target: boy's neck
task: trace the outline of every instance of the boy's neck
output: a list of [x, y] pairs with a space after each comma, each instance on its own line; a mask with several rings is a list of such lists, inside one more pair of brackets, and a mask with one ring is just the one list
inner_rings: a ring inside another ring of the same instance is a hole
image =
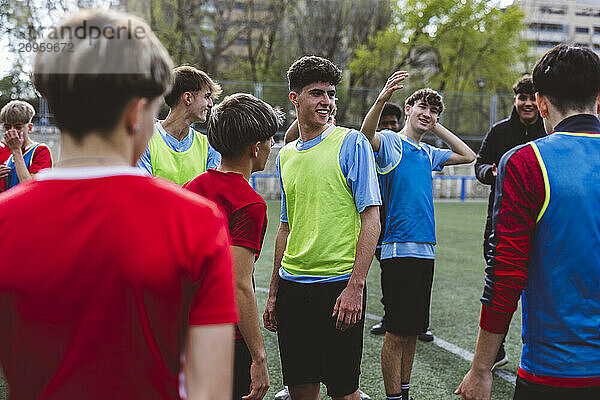
[[323, 133], [326, 129], [330, 127], [330, 125], [326, 124], [322, 126], [316, 126], [312, 125], [304, 124], [300, 121], [298, 126], [299, 130], [299, 135], [302, 142], [305, 143], [315, 138]]
[[252, 173], [254, 172], [253, 169], [252, 162], [253, 161], [246, 157], [240, 160], [230, 160], [222, 157], [221, 163], [217, 168], [218, 171], [226, 173], [237, 173], [242, 175], [246, 181], [249, 181]]
[[161, 124], [164, 130], [170, 135], [179, 141], [182, 141], [189, 133], [189, 129], [192, 123], [185, 115], [184, 112], [176, 108], [177, 109], [171, 109], [169, 113], [165, 119]]
[[410, 128], [407, 123], [407, 125], [399, 132], [403, 134], [409, 138], [416, 143], [419, 144], [426, 132], [420, 133], [416, 132], [415, 130]]

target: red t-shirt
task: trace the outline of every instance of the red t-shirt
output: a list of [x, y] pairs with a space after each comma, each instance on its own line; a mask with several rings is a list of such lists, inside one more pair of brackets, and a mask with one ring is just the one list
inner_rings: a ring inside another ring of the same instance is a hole
[[[40, 143], [34, 150], [28, 170], [31, 174], [36, 174], [40, 171], [52, 167], [52, 160], [50, 150], [46, 144]], [[1, 147], [4, 145], [0, 142], [0, 164], [4, 164], [12, 154], [12, 153], [7, 146]], [[5, 178], [0, 179], [0, 190], [5, 192], [7, 183]]]
[[184, 185], [184, 188], [201, 195], [215, 202], [226, 215], [229, 221], [229, 228], [233, 245], [247, 248], [256, 253], [256, 259], [259, 256], [267, 225], [266, 202], [249, 184], [240, 173], [226, 173], [216, 170], [210, 169]]
[[[229, 221], [229, 229], [232, 240], [232, 245], [244, 247], [254, 251], [258, 260], [267, 225], [267, 219], [266, 204], [263, 198], [252, 188], [240, 173], [227, 173], [210, 169], [184, 185], [185, 188], [214, 201], [226, 215]], [[236, 339], [242, 339], [240, 331], [236, 326]]]
[[234, 298], [230, 243], [225, 219], [213, 203], [163, 180], [139, 176], [140, 170], [127, 166], [49, 170], [3, 194], [0, 199], [0, 252], [3, 258], [0, 270], [0, 357], [12, 399], [178, 399], [178, 373], [188, 325], [226, 324], [237, 322]]

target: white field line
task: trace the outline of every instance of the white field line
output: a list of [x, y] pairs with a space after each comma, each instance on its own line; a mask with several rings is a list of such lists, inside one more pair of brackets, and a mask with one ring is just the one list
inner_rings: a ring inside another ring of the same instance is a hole
[[[439, 347], [456, 355], [469, 362], [472, 362], [474, 354], [471, 352], [461, 348], [434, 335], [434, 339], [432, 343]], [[516, 376], [510, 372], [502, 368], [498, 368], [494, 370], [494, 374], [500, 378], [514, 385], [515, 385], [516, 381]], [[380, 321], [382, 317], [373, 314], [367, 313], [365, 315], [366, 318], [371, 320]], [[268, 293], [268, 288], [256, 287], [256, 291]]]

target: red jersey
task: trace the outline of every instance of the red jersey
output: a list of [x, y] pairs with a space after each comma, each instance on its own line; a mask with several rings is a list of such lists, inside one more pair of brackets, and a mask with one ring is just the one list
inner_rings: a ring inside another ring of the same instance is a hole
[[[229, 229], [233, 245], [247, 248], [254, 251], [258, 260], [267, 225], [267, 219], [266, 204], [264, 200], [249, 184], [241, 174], [230, 172], [226, 173], [211, 168], [183, 186], [185, 188], [212, 200], [223, 210], [229, 221]], [[236, 339], [242, 339], [241, 333], [236, 326]]]
[[0, 252], [3, 256], [0, 273], [0, 359], [8, 383], [11, 399], [178, 399], [178, 373], [188, 325], [226, 324], [236, 322], [230, 247], [230, 242], [224, 218], [213, 203], [163, 180], [144, 177], [139, 169], [128, 167], [97, 167], [41, 171], [36, 180], [23, 183], [0, 196]]
[[267, 225], [266, 202], [249, 184], [240, 173], [227, 173], [210, 169], [184, 185], [184, 187], [213, 201], [219, 206], [226, 215], [229, 221], [229, 228], [233, 245], [247, 248], [256, 253], [256, 259], [259, 256]]
[[6, 161], [10, 156], [12, 154], [8, 147], [2, 142], [0, 142], [0, 164], [4, 164]]

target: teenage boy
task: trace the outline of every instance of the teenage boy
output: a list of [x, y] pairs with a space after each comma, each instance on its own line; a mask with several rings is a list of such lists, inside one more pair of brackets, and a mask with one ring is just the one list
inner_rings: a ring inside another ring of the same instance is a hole
[[0, 118], [4, 134], [4, 141], [9, 151], [9, 155], [5, 161], [5, 166], [0, 169], [0, 179], [4, 175], [5, 179], [0, 180], [0, 189], [5, 190], [9, 189], [20, 183], [33, 179], [33, 176], [41, 170], [52, 166], [52, 162], [50, 150], [45, 144], [33, 142], [29, 135], [33, 128], [32, 120], [35, 114], [35, 109], [29, 103], [18, 100], [14, 100], [5, 105], [0, 111]]
[[177, 184], [182, 185], [208, 169], [219, 165], [221, 158], [220, 154], [210, 145], [205, 135], [193, 129], [191, 125], [196, 122], [205, 122], [213, 104], [213, 98], [217, 99], [221, 91], [220, 86], [209, 77], [206, 73], [191, 66], [181, 66], [174, 69], [174, 83], [169, 93], [163, 98], [170, 109], [165, 121], [156, 121], [154, 128], [154, 134], [150, 140], [147, 149], [139, 160], [138, 165], [152, 175], [164, 178]]
[[320, 382], [326, 384], [328, 395], [336, 399], [360, 399], [358, 389], [364, 320], [366, 274], [372, 260], [379, 231], [379, 213], [380, 197], [376, 177], [373, 153], [361, 132], [328, 124], [335, 95], [335, 86], [341, 81], [341, 71], [329, 60], [314, 56], [306, 56], [296, 61], [288, 71], [290, 98], [297, 111], [300, 138], [287, 144], [278, 154], [277, 165], [282, 191], [281, 221], [275, 244], [274, 267], [266, 309], [263, 318], [266, 329], [277, 331], [284, 379], [293, 400], [316, 399], [320, 397]]
[[[163, 180], [152, 179], [133, 166], [146, 147], [163, 94], [171, 81], [172, 61], [147, 24], [133, 15], [99, 9], [82, 11], [66, 17], [54, 31], [56, 39], [48, 39], [48, 47], [63, 41], [74, 51], [37, 53], [33, 77], [35, 87], [46, 99], [62, 132], [61, 157], [55, 168], [40, 172], [35, 180], [28, 181], [0, 196], [0, 250], [3, 260], [0, 266], [0, 359], [12, 399], [179, 399], [180, 358], [184, 355], [185, 389], [190, 399], [231, 399], [233, 344], [233, 326], [236, 321], [230, 248], [225, 220], [215, 204]], [[58, 32], [87, 32], [85, 26], [122, 32], [120, 37], [88, 34], [61, 37]]]
[[592, 400], [600, 398], [600, 292], [597, 287], [600, 280], [600, 215], [596, 207], [600, 200], [600, 121], [597, 116], [600, 112], [600, 58], [588, 48], [559, 45], [549, 51], [536, 62], [533, 71], [533, 81], [537, 106], [549, 135], [511, 150], [503, 156], [498, 167], [492, 229], [489, 239], [491, 250], [487, 257], [486, 283], [483, 295], [479, 334], [472, 366], [455, 393], [466, 399], [490, 399], [493, 378], [490, 369], [521, 295], [523, 317], [523, 349], [514, 396], [515, 400], [562, 399]]
[[[482, 143], [475, 162], [475, 175], [480, 182], [490, 186], [486, 223], [484, 231], [483, 254], [485, 259], [489, 251], [488, 238], [492, 229], [492, 216], [494, 200], [495, 182], [497, 171], [497, 166], [503, 154], [514, 147], [547, 135], [535, 101], [535, 96], [531, 75], [524, 75], [513, 84], [514, 98], [514, 106], [510, 117], [495, 124], [486, 135]], [[503, 342], [499, 349], [497, 356], [491, 370], [509, 363], [509, 359], [505, 351]]]
[[[290, 142], [299, 138], [298, 120], [296, 119], [290, 126], [287, 130], [284, 137], [284, 143], [286, 144]], [[330, 115], [327, 124], [334, 125], [336, 124], [337, 103], [338, 98], [334, 98], [330, 106], [331, 110]], [[284, 389], [275, 394], [275, 400], [290, 400], [289, 390], [286, 386]], [[361, 400], [369, 400], [372, 398], [367, 394], [359, 389], [359, 395]]]
[[259, 400], [263, 398], [269, 387], [266, 353], [261, 333], [253, 284], [254, 261], [259, 257], [267, 225], [267, 210], [265, 201], [248, 183], [251, 173], [264, 170], [273, 142], [273, 137], [281, 125], [282, 117], [268, 104], [248, 94], [235, 94], [224, 99], [222, 103], [212, 109], [207, 131], [209, 143], [222, 155], [221, 165], [215, 169], [211, 169], [187, 183], [184, 187], [213, 201], [221, 207], [228, 219], [233, 251], [237, 301], [239, 320], [236, 332], [233, 400]]
[[[439, 117], [444, 107], [442, 98], [436, 91], [429, 89], [419, 89], [405, 100], [405, 127], [398, 133], [386, 130], [375, 132], [383, 106], [395, 91], [403, 87], [399, 84], [409, 75], [406, 71], [397, 71], [389, 79], [365, 118], [361, 129], [377, 154], [376, 161], [386, 213], [386, 222], [381, 251], [382, 287], [384, 302], [386, 334], [381, 354], [382, 369], [387, 399], [401, 399], [408, 400], [409, 384], [415, 352], [417, 336], [428, 329], [431, 288], [433, 282], [435, 234], [432, 181], [432, 171], [438, 171], [447, 165], [468, 163], [474, 160], [475, 154], [466, 144], [439, 123]], [[421, 142], [424, 135], [430, 130], [449, 146], [450, 150], [439, 149]]]

